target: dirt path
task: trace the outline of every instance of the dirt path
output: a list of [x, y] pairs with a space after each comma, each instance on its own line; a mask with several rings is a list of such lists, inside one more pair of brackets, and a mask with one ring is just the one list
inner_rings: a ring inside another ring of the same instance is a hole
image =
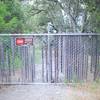
[[15, 86], [11, 86], [7, 88], [5, 88], [1, 90], [0, 91], [0, 100], [99, 100], [97, 99], [89, 93], [80, 91], [78, 89], [77, 91], [74, 89], [73, 88], [62, 85], [17, 85]]

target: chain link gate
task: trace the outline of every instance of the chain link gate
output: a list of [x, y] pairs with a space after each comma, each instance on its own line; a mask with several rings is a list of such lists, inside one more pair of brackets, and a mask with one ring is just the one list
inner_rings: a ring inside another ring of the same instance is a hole
[[[92, 34], [86, 33], [88, 34], [78, 34], [80, 33], [74, 34], [69, 34], [65, 33], [67, 34], [48, 34], [50, 35], [44, 34], [21, 34], [0, 35], [0, 83], [3, 84], [7, 84], [7, 83], [11, 84], [16, 83], [14, 84], [25, 83], [55, 83], [74, 82], [80, 82], [80, 81], [84, 82], [88, 81], [92, 81], [99, 77], [100, 71], [99, 65], [100, 63], [100, 58], [99, 53], [100, 55], [99, 45], [100, 41], [99, 40], [100, 36], [98, 35]], [[30, 38], [34, 39], [32, 44], [27, 44], [19, 46], [16, 45], [16, 38]], [[50, 40], [48, 45], [48, 35]]]

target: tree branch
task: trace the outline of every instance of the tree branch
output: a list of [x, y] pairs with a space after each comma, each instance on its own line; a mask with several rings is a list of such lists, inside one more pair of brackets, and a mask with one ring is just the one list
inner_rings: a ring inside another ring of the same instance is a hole
[[33, 12], [32, 13], [33, 16], [42, 12], [46, 12], [46, 10], [40, 9], [42, 10], [38, 9], [37, 10], [35, 9], [37, 11]]

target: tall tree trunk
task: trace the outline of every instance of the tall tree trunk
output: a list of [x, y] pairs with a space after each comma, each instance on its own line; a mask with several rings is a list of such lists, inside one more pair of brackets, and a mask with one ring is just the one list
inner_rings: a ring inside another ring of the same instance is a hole
[[4, 46], [2, 41], [0, 45], [1, 45], [1, 71], [2, 83], [4, 80], [4, 70], [5, 66], [4, 61], [5, 63], [4, 54]]
[[97, 78], [98, 66], [98, 55], [97, 51], [98, 53], [97, 48], [98, 50], [97, 46], [98, 42], [97, 44], [97, 36], [94, 37], [95, 39], [94, 43], [95, 41], [95, 49], [94, 47], [95, 51], [94, 61], [95, 59], [94, 66], [95, 64], [94, 69], [95, 67], [94, 72], [94, 80], [98, 79]]
[[35, 77], [35, 46], [33, 42], [33, 53], [31, 61], [32, 63], [32, 83], [34, 81]]
[[48, 82], [48, 59], [47, 61], [48, 57], [47, 54], [48, 56], [47, 51], [48, 50], [46, 45], [45, 52], [46, 64], [46, 82]]
[[12, 55], [12, 65], [13, 71], [13, 75], [15, 75], [14, 65], [15, 67], [14, 63], [15, 57], [15, 37], [11, 37], [11, 43]]
[[44, 82], [45, 81], [44, 78], [44, 67], [45, 69], [44, 62], [44, 47], [42, 45], [42, 81]]

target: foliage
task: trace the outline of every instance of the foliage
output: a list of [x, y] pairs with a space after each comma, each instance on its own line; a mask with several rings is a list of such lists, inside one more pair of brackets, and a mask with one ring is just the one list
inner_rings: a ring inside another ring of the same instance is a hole
[[22, 16], [23, 12], [21, 10], [21, 6], [18, 1], [19, 0], [10, 0], [12, 1], [5, 0], [7, 1], [3, 0], [5, 1], [0, 1], [0, 32], [8, 32], [6, 33], [11, 32], [21, 32], [22, 31], [23, 17]]
[[92, 28], [90, 30], [93, 32], [100, 33], [100, 0], [84, 0], [86, 7], [87, 12], [88, 11], [90, 16], [89, 17], [89, 26]]
[[[99, 33], [100, 31], [100, 27], [99, 29], [100, 23], [100, 1], [98, 0], [31, 0], [34, 2], [31, 5], [26, 3], [24, 3], [28, 1], [19, 0], [0, 0], [0, 32], [26, 32], [24, 33], [33, 32], [39, 33], [42, 32], [47, 32], [46, 28], [48, 21], [51, 21], [57, 29], [58, 30], [62, 32], [94, 32]], [[23, 3], [21, 2], [23, 1]]]
[[41, 59], [43, 59], [41, 57], [42, 53], [41, 55], [41, 50], [38, 45], [36, 48], [35, 46], [35, 63], [37, 64], [41, 64], [42, 63]]
[[[20, 57], [16, 56], [15, 55], [14, 66], [16, 68], [21, 68], [22, 66], [22, 61]], [[11, 61], [12, 61], [12, 60], [11, 59]], [[12, 63], [13, 65], [13, 62]]]

